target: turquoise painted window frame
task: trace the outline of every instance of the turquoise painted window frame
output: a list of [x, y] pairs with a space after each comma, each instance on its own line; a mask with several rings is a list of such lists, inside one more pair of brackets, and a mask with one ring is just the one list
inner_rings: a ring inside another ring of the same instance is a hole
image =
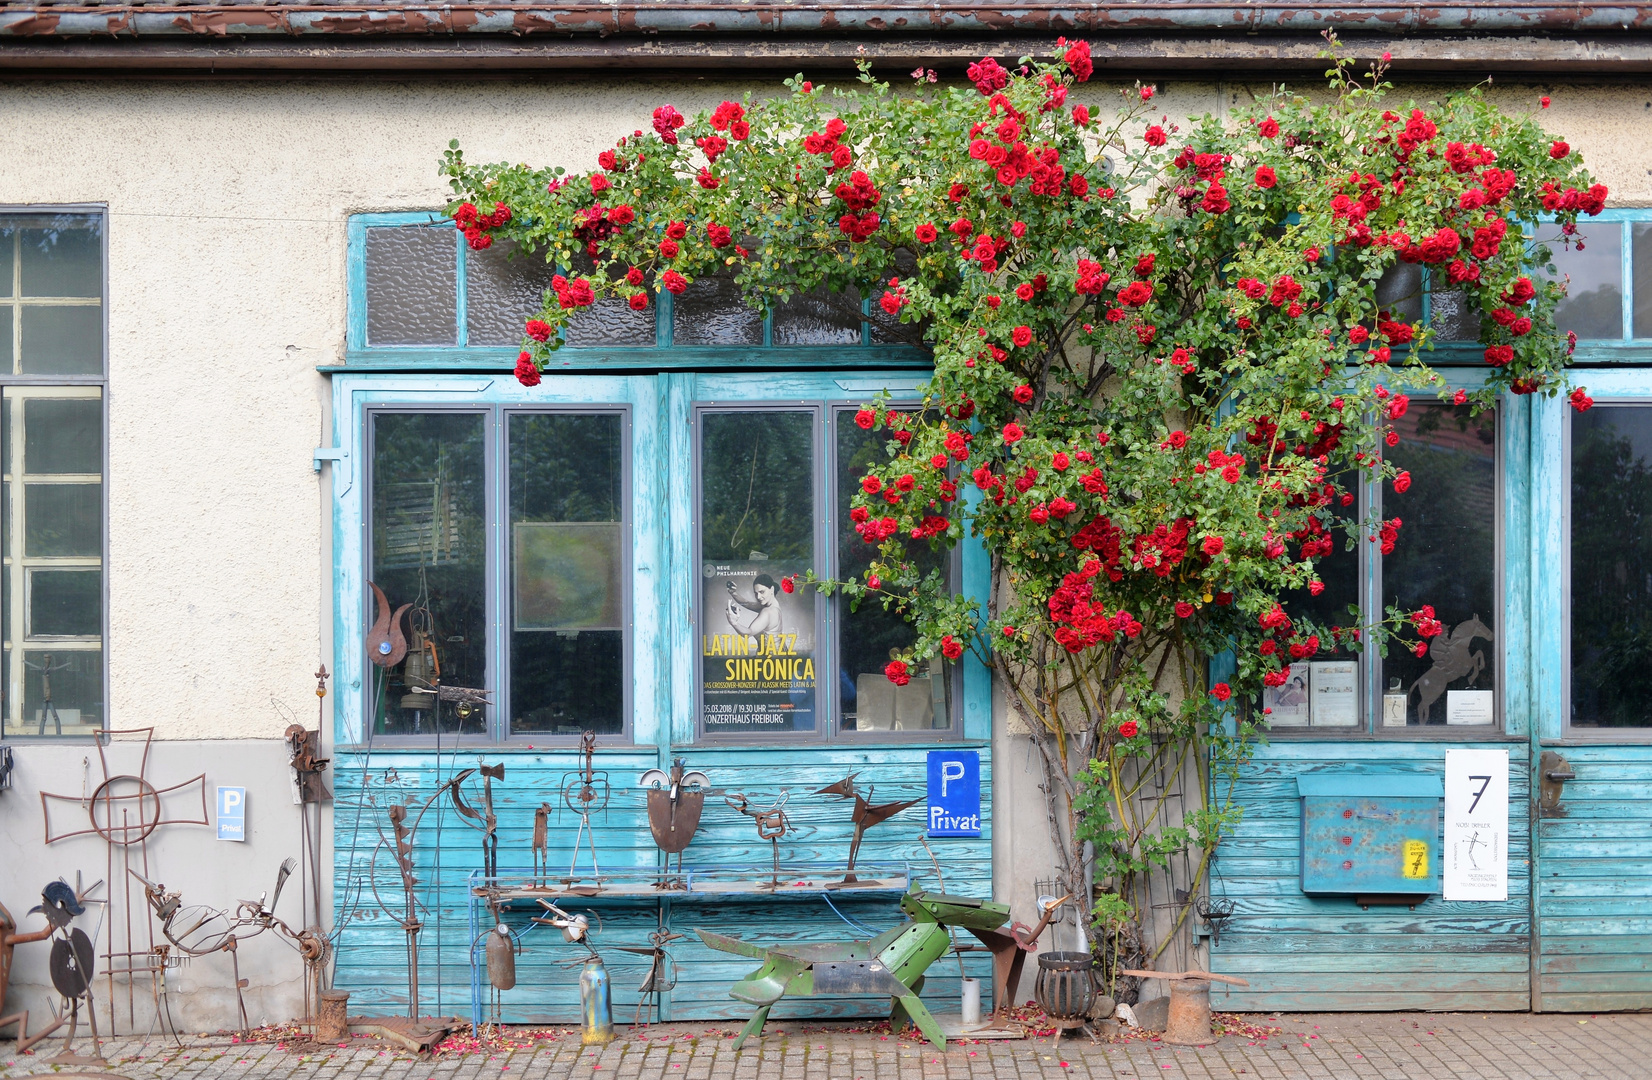
[[[364, 371], [509, 371], [514, 369], [520, 346], [471, 346], [468, 341], [466, 269], [469, 249], [459, 231], [437, 210], [352, 215], [347, 222], [347, 309], [344, 363], [318, 369], [327, 374]], [[771, 316], [763, 319], [763, 344], [750, 346], [678, 346], [673, 344], [673, 296], [664, 290], [656, 296], [656, 345], [611, 347], [565, 346], [553, 355], [548, 371], [741, 370], [764, 368], [793, 370], [894, 369], [928, 369], [932, 361], [927, 349], [911, 345], [873, 343], [870, 321], [863, 320], [860, 346], [774, 346]], [[367, 338], [367, 292], [366, 247], [367, 229], [410, 226], [445, 228], [451, 232], [456, 256], [455, 344], [450, 346], [410, 345], [371, 345]], [[862, 299], [862, 312], [869, 312], [870, 299]]]
[[[1580, 219], [1579, 232], [1586, 242], [1591, 232], [1599, 234], [1601, 224], [1615, 226], [1620, 234], [1622, 338], [1618, 339], [1580, 339], [1572, 358], [1575, 365], [1586, 366], [1652, 362], [1652, 338], [1634, 338], [1633, 333], [1633, 315], [1635, 296], [1633, 261], [1633, 226], [1639, 224], [1652, 225], [1652, 207], [1605, 209], [1598, 217]], [[1484, 364], [1484, 347], [1478, 343], [1436, 340], [1433, 353], [1426, 356], [1432, 365]], [[1422, 301], [1422, 319], [1425, 326], [1432, 323], [1432, 285], [1429, 272], [1425, 271]], [[1528, 240], [1535, 235], [1535, 227], [1528, 225], [1522, 231]], [[1551, 224], [1551, 219], [1545, 218], [1538, 225]], [[1652, 289], [1651, 280], [1645, 286]]]
[[[527, 388], [508, 375], [464, 372], [413, 374], [339, 372], [332, 375], [332, 428], [333, 664], [336, 675], [335, 736], [340, 747], [379, 745], [428, 749], [436, 739], [366, 735], [372, 668], [361, 645], [372, 616], [365, 584], [367, 527], [366, 472], [371, 463], [367, 419], [369, 411], [502, 407], [625, 407], [630, 415], [631, 689], [630, 743], [637, 745], [683, 746], [697, 744], [697, 654], [692, 615], [694, 589], [692, 484], [672, 479], [690, 477], [696, 462], [690, 420], [696, 405], [715, 402], [859, 404], [883, 390], [911, 393], [926, 376], [911, 371], [695, 372], [673, 371], [624, 375], [601, 371], [549, 376], [539, 387]], [[962, 662], [961, 724], [931, 734], [863, 736], [854, 733], [769, 737], [763, 744], [863, 747], [928, 741], [937, 745], [988, 741], [992, 732], [990, 671], [971, 653]], [[961, 547], [961, 590], [984, 605], [990, 590], [990, 565], [983, 544], [972, 538]], [[540, 734], [501, 741], [466, 741], [494, 752], [560, 745], [569, 739]], [[506, 647], [495, 627], [489, 649]]]
[[[1535, 576], [1533, 584], [1532, 639], [1533, 708], [1539, 745], [1652, 743], [1652, 728], [1575, 728], [1571, 723], [1571, 432], [1575, 412], [1564, 399], [1533, 401], [1531, 428], [1531, 469], [1532, 505], [1531, 564], [1560, 570]], [[1652, 408], [1652, 369], [1598, 369], [1576, 375], [1576, 381], [1587, 387], [1597, 406], [1625, 405]]]

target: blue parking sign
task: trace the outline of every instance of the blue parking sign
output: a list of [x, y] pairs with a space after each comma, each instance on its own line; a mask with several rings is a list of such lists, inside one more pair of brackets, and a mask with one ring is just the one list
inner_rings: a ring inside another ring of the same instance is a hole
[[981, 793], [979, 752], [947, 750], [928, 752], [928, 835], [932, 837], [977, 837], [981, 835]]
[[217, 787], [217, 812], [216, 819], [218, 840], [244, 842], [245, 838], [245, 813], [246, 791], [245, 787]]

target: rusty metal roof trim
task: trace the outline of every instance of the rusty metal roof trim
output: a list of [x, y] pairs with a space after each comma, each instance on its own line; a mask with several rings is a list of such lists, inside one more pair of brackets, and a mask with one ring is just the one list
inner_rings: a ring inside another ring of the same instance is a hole
[[1276, 0], [1250, 4], [1178, 2], [990, 5], [940, 2], [902, 3], [673, 2], [438, 4], [349, 0], [323, 5], [131, 3], [127, 0], [105, 4], [0, 1], [0, 40], [26, 38], [234, 37], [339, 35], [349, 37], [385, 36], [556, 35], [864, 35], [1143, 32], [1220, 35], [1320, 33], [1324, 29], [1394, 35], [1450, 33], [1556, 35], [1647, 29], [1652, 0], [1599, 6], [1508, 0], [1481, 3], [1463, 0], [1440, 6], [1362, 1], [1334, 6]]

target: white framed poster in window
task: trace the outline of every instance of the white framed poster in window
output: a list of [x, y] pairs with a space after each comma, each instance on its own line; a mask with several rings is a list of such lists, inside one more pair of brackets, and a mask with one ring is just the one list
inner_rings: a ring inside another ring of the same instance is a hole
[[1310, 692], [1310, 724], [1314, 727], [1353, 727], [1358, 725], [1358, 663], [1354, 661], [1325, 661], [1311, 663]]
[[1309, 725], [1309, 701], [1310, 666], [1307, 662], [1292, 663], [1285, 669], [1286, 681], [1278, 687], [1265, 687], [1263, 693], [1263, 707], [1269, 711], [1265, 715], [1270, 727], [1304, 727]]

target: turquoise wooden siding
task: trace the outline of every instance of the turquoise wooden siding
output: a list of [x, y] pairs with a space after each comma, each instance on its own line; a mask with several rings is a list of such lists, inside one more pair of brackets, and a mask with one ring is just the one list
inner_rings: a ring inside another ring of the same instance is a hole
[[[1280, 742], [1258, 749], [1239, 781], [1236, 797], [1245, 810], [1243, 822], [1213, 860], [1210, 894], [1235, 900], [1235, 915], [1210, 954], [1210, 970], [1248, 979], [1249, 989], [1213, 984], [1212, 1007], [1234, 1011], [1315, 1010], [1379, 1011], [1417, 1009], [1525, 1010], [1529, 1005], [1531, 930], [1528, 878], [1528, 777], [1526, 746], [1518, 742], [1466, 743]], [[1509, 899], [1505, 902], [1446, 902], [1434, 895], [1415, 906], [1359, 908], [1350, 897], [1306, 897], [1300, 887], [1300, 805], [1295, 778], [1305, 772], [1334, 771], [1418, 772], [1443, 776], [1445, 749], [1486, 745], [1510, 751]]]
[[[344, 920], [335, 984], [352, 992], [352, 1011], [398, 1013], [407, 1010], [405, 933], [371, 890], [394, 912], [403, 894], [389, 846], [379, 847], [380, 835], [391, 835], [383, 807], [402, 798], [421, 803], [440, 780], [477, 761], [469, 749], [457, 756], [377, 751], [365, 773], [358, 762], [340, 763], [335, 837], [335, 902]], [[662, 924], [691, 937], [670, 947], [681, 979], [663, 1007], [668, 1020], [743, 1018], [749, 1010], [728, 996], [728, 987], [754, 964], [705, 949], [691, 935], [697, 926], [763, 943], [863, 938], [814, 889], [760, 901], [579, 899], [566, 906], [600, 914], [601, 928], [593, 939], [611, 972], [617, 1019], [632, 1017], [648, 960], [613, 947], [647, 944], [647, 934]], [[825, 862], [842, 866], [851, 836], [850, 801], [808, 794], [854, 770], [879, 802], [924, 795], [927, 747], [822, 748], [819, 744], [786, 749], [677, 748], [691, 768], [705, 771], [719, 789], [751, 792], [761, 801], [787, 788], [792, 829], [781, 844], [782, 863]], [[482, 866], [479, 833], [462, 822], [445, 799], [427, 815], [415, 839], [415, 858], [428, 909], [420, 939], [421, 1012], [469, 1015], [471, 940], [466, 905], [468, 875]], [[532, 812], [543, 800], [559, 807], [563, 774], [579, 765], [574, 753], [482, 753], [484, 761], [504, 761], [508, 774], [493, 787], [500, 820], [499, 863], [504, 880], [524, 879], [531, 865]], [[517, 963], [518, 986], [499, 998], [505, 1022], [571, 1022], [578, 1018], [577, 965], [585, 949], [565, 944], [555, 929], [540, 927], [526, 931]], [[607, 812], [593, 818], [598, 856], [605, 871], [656, 867], [660, 857], [649, 833], [637, 775], [659, 762], [654, 748], [598, 752], [596, 766], [607, 771], [613, 794]], [[685, 863], [769, 867], [772, 850], [746, 818], [711, 797]], [[906, 864], [921, 887], [936, 887], [936, 871], [922, 844], [924, 816], [922, 803], [869, 830], [857, 858], [865, 878], [874, 865]], [[967, 895], [991, 896], [990, 751], [983, 746], [983, 835], [979, 838], [930, 840], [948, 890]], [[873, 1015], [887, 1012], [887, 1002], [861, 997], [801, 999], [776, 1008], [775, 1015]], [[877, 931], [901, 921], [893, 896], [860, 899], [839, 892], [831, 898], [843, 915]], [[553, 883], [567, 871], [579, 818], [565, 810], [551, 821], [549, 877]], [[947, 957], [935, 965], [923, 993], [933, 1009], [957, 1009], [959, 964]], [[538, 906], [520, 902], [505, 921], [521, 931]], [[984, 953], [967, 958], [969, 974], [990, 981], [990, 964]], [[787, 874], [786, 880], [836, 880], [817, 871]], [[367, 796], [378, 805], [363, 809], [358, 830], [354, 809]], [[582, 847], [578, 866], [589, 874], [589, 849]]]
[[1539, 940], [1536, 1006], [1544, 1011], [1589, 1012], [1652, 1007], [1652, 747], [1613, 745], [1587, 746], [1554, 747], [1570, 764], [1578, 779], [1565, 784], [1559, 816], [1540, 818], [1535, 824], [1539, 857], [1535, 899]]

